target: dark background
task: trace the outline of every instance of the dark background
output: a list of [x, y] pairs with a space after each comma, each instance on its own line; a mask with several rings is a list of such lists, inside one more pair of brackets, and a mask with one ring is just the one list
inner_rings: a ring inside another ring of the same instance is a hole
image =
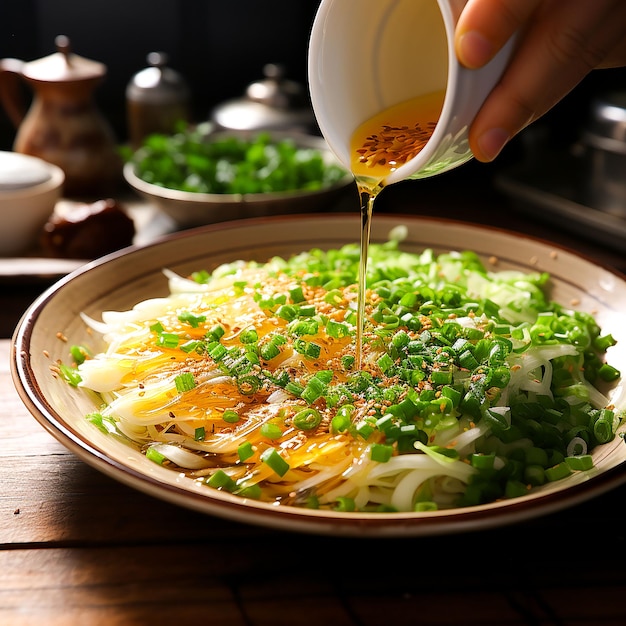
[[[146, 55], [152, 51], [162, 51], [168, 54], [170, 66], [180, 72], [191, 86], [195, 121], [206, 120], [214, 106], [230, 98], [242, 96], [248, 84], [263, 77], [263, 66], [267, 63], [282, 63], [289, 78], [305, 84], [308, 39], [318, 0], [244, 0], [224, 2], [209, 0], [1, 0], [0, 5], [0, 58], [12, 57], [30, 61], [55, 53], [55, 36], [62, 34], [69, 37], [73, 51], [81, 56], [104, 63], [107, 67], [106, 78], [96, 93], [97, 103], [122, 142], [126, 137], [125, 90], [134, 73], [146, 67]], [[4, 112], [0, 110], [0, 149], [10, 149], [16, 130]]]
[[[120, 141], [127, 140], [125, 101], [125, 88], [132, 75], [146, 66], [146, 55], [152, 51], [165, 51], [169, 56], [171, 66], [182, 74], [192, 88], [195, 121], [206, 120], [214, 106], [230, 98], [242, 96], [246, 85], [263, 76], [262, 69], [266, 63], [280, 63], [285, 66], [287, 77], [305, 84], [308, 39], [318, 0], [243, 0], [225, 2], [210, 0], [4, 0], [0, 4], [0, 58], [13, 57], [29, 61], [55, 53], [54, 38], [60, 34], [67, 35], [76, 54], [104, 63], [108, 70], [106, 78], [96, 93], [97, 103], [113, 127]], [[626, 87], [626, 73], [622, 69], [595, 72], [541, 121], [542, 136], [553, 143], [568, 144], [576, 140], [588, 119], [592, 99], [607, 90]], [[0, 110], [0, 149], [10, 149], [16, 130], [4, 113]], [[516, 158], [522, 139], [506, 150], [509, 158]]]

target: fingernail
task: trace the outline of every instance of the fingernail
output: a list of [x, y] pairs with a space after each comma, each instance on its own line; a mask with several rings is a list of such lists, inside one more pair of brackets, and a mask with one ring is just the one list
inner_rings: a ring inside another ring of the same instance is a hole
[[481, 160], [487, 161], [491, 161], [495, 159], [509, 140], [510, 140], [510, 135], [503, 128], [493, 128], [488, 130], [478, 138], [477, 143], [481, 153]]
[[492, 43], [480, 33], [476, 31], [469, 31], [460, 36], [458, 43], [458, 51], [459, 59], [463, 65], [471, 69], [475, 69], [481, 67], [491, 60], [494, 51]]

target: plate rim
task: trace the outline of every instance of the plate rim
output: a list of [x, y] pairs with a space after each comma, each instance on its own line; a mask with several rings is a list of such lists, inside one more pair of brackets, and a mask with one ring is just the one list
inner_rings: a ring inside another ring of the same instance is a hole
[[[430, 536], [462, 531], [480, 530], [516, 523], [566, 508], [600, 495], [626, 482], [625, 462], [592, 475], [580, 482], [560, 490], [530, 494], [522, 498], [484, 505], [424, 513], [337, 513], [288, 507], [281, 508], [264, 503], [248, 502], [238, 496], [222, 497], [208, 496], [167, 483], [109, 457], [91, 441], [81, 435], [45, 400], [30, 364], [30, 342], [37, 319], [58, 291], [81, 275], [121, 258], [164, 244], [197, 237], [212, 236], [219, 231], [270, 222], [330, 219], [359, 219], [356, 214], [338, 213], [329, 215], [314, 214], [265, 216], [212, 224], [165, 235], [143, 246], [130, 246], [85, 264], [60, 279], [42, 293], [23, 314], [13, 334], [10, 350], [11, 373], [18, 395], [36, 420], [55, 438], [83, 461], [117, 481], [152, 496], [192, 510], [241, 522], [290, 531], [339, 536], [403, 537]], [[541, 238], [493, 226], [439, 217], [386, 213], [379, 217], [389, 221], [430, 222], [437, 225], [453, 225], [533, 241], [540, 245], [566, 252], [626, 282], [624, 274], [565, 246]], [[254, 511], [253, 520], [246, 520], [245, 511]]]

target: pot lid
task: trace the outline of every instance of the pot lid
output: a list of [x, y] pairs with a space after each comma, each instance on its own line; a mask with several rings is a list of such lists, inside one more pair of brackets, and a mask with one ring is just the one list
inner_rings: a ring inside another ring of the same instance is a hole
[[92, 79], [104, 76], [107, 68], [103, 64], [77, 55], [71, 52], [69, 38], [61, 34], [55, 38], [57, 52], [49, 56], [26, 63], [22, 67], [21, 73], [26, 78], [33, 80], [45, 82], [68, 82]]
[[299, 83], [285, 78], [285, 71], [283, 66], [279, 64], [266, 64], [263, 69], [264, 79], [260, 80], [249, 85], [246, 90], [246, 95], [249, 100], [261, 103], [281, 109], [286, 109], [299, 108], [305, 106], [306, 102], [305, 90]]
[[264, 78], [251, 84], [246, 88], [244, 97], [227, 101], [215, 108], [212, 114], [213, 121], [220, 127], [235, 130], [284, 129], [296, 127], [310, 127], [314, 121], [313, 111], [309, 104], [306, 91], [302, 85], [284, 77], [284, 66], [277, 64], [268, 64], [263, 67]]

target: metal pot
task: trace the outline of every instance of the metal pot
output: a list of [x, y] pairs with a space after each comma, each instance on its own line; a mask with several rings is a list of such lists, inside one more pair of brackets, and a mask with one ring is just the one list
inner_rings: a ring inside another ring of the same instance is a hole
[[269, 130], [292, 131], [309, 133], [315, 130], [315, 119], [304, 87], [298, 83], [284, 78], [284, 68], [277, 64], [266, 64], [263, 69], [265, 78], [247, 86], [244, 97], [227, 101], [219, 105], [212, 111], [211, 119], [219, 129], [242, 131]]
[[184, 78], [178, 72], [167, 66], [168, 56], [163, 52], [150, 52], [147, 57], [148, 67], [136, 73], [126, 87], [127, 115], [130, 142], [133, 148], [138, 149], [147, 136], [154, 133], [171, 134], [175, 132], [179, 123], [189, 123], [191, 116], [191, 91]]
[[589, 177], [587, 188], [590, 206], [621, 216], [626, 218], [626, 92], [615, 92], [595, 100], [592, 105], [591, 118], [588, 128], [582, 137], [581, 143]]

